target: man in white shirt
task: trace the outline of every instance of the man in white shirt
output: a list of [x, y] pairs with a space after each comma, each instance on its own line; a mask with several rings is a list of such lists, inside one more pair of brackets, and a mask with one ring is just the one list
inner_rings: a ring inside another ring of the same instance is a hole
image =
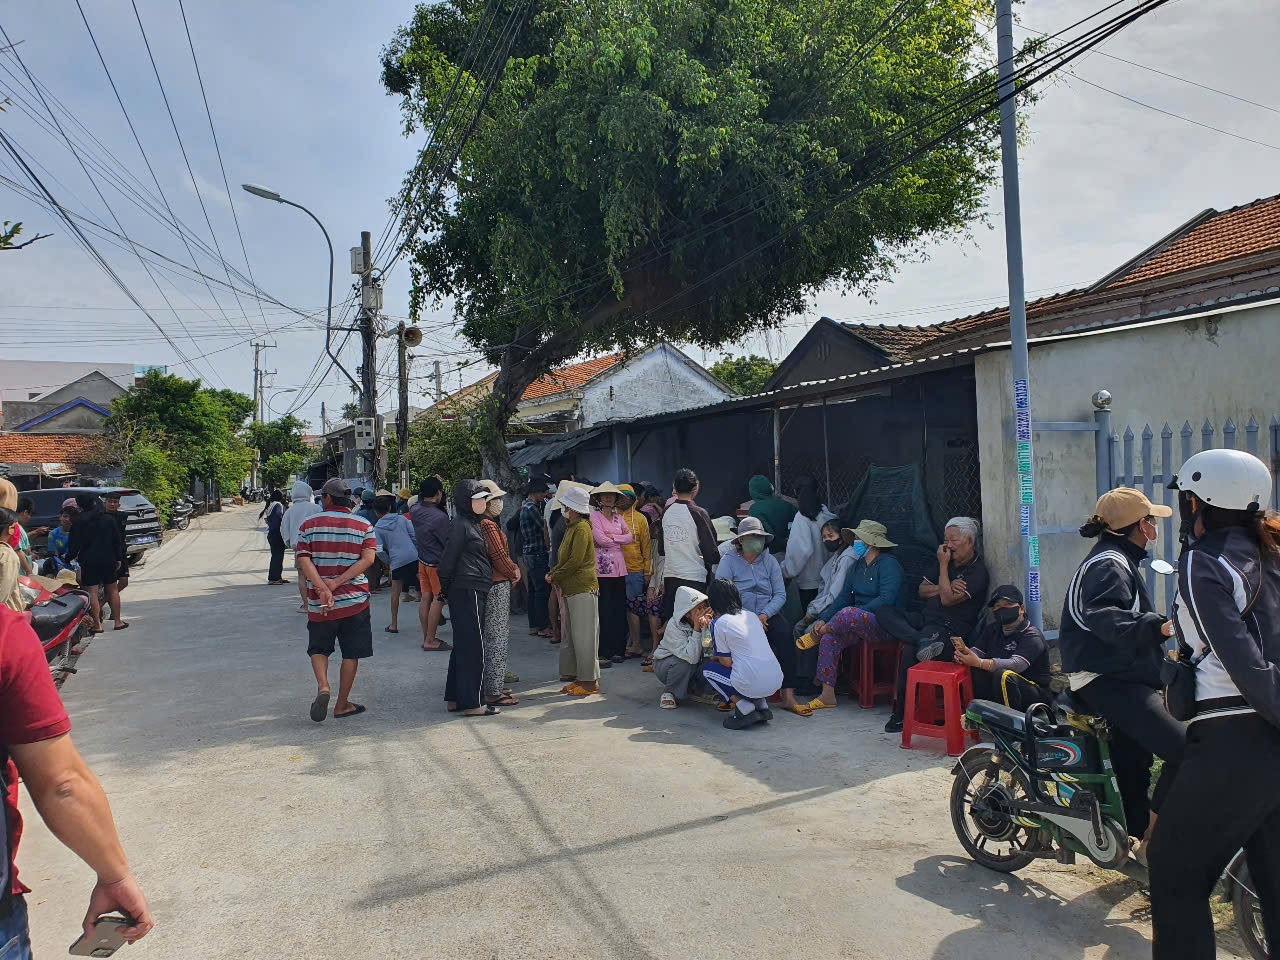
[[682, 468], [676, 472], [673, 483], [675, 499], [667, 508], [662, 518], [659, 546], [664, 558], [663, 601], [661, 619], [664, 624], [672, 617], [677, 590], [683, 585], [701, 591], [707, 584], [711, 571], [720, 558], [713, 524], [707, 512], [693, 502], [699, 488], [698, 478], [691, 469]]

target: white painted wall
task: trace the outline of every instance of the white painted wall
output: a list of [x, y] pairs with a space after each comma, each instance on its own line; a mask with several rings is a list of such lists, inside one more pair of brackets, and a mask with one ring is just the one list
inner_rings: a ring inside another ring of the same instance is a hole
[[[1215, 444], [1222, 444], [1222, 425], [1229, 416], [1238, 428], [1236, 447], [1245, 448], [1244, 428], [1252, 414], [1260, 426], [1260, 452], [1265, 460], [1273, 457], [1267, 428], [1273, 416], [1280, 416], [1280, 304], [1227, 308], [1212, 314], [1030, 346], [1030, 383], [1033, 421], [1093, 421], [1092, 394], [1101, 388], [1112, 392], [1112, 429], [1120, 436], [1129, 425], [1135, 434], [1135, 472], [1141, 472], [1140, 433], [1148, 422], [1153, 432], [1153, 454], [1160, 472], [1160, 431], [1167, 421], [1175, 433], [1173, 473], [1181, 464], [1179, 430], [1188, 419], [1195, 431], [1193, 450], [1200, 451], [1200, 428], [1207, 417], [1217, 428]], [[1022, 582], [1023, 565], [1009, 351], [1003, 350], [977, 356], [975, 364], [985, 548], [993, 583]], [[1037, 513], [1041, 527], [1081, 524], [1096, 503], [1094, 434], [1034, 432]], [[1066, 584], [1091, 544], [1073, 532], [1041, 536], [1042, 600], [1046, 625], [1057, 627]], [[1152, 498], [1160, 503], [1162, 490]]]
[[666, 344], [660, 344], [652, 350], [632, 360], [584, 389], [581, 405], [584, 429], [605, 421], [643, 416], [700, 406], [729, 398], [732, 394], [690, 366], [677, 350]]

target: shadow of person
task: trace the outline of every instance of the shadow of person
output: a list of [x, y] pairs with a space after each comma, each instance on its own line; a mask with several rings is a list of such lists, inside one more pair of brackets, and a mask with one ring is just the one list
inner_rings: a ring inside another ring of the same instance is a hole
[[1076, 960], [1086, 957], [1110, 960], [1146, 960], [1152, 951], [1146, 932], [1149, 905], [1137, 880], [1117, 873], [1108, 873], [1106, 881], [1076, 896], [1073, 888], [1087, 877], [1059, 873], [1036, 879], [995, 872], [967, 859], [944, 855], [917, 860], [913, 871], [898, 878], [897, 886], [905, 892], [949, 910], [954, 915], [975, 921], [974, 925], [944, 937], [932, 953], [935, 960], [989, 960], [993, 957], [1030, 956]]

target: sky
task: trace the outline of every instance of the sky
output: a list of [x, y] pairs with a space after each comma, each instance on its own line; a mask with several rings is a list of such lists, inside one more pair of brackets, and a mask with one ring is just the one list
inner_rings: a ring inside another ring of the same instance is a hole
[[[72, 139], [90, 143], [82, 153], [104, 201], [56, 129], [41, 129], [27, 110], [52, 126], [14, 55], [0, 52], [0, 98], [11, 97], [0, 124], [61, 204], [114, 228], [111, 210], [129, 236], [186, 266], [148, 273], [131, 252], [95, 238], [95, 244], [195, 370], [77, 243], [67, 226], [0, 180], [0, 220], [22, 220], [25, 240], [37, 232], [54, 234], [19, 252], [0, 254], [0, 354], [6, 358], [89, 360], [168, 365], [173, 372], [251, 393], [254, 340], [275, 345], [262, 351], [267, 401], [275, 415], [291, 409], [318, 430], [323, 402], [331, 421], [353, 394], [344, 376], [324, 361], [319, 389], [302, 391], [322, 357], [328, 257], [321, 231], [302, 211], [245, 194], [239, 183], [262, 183], [310, 209], [326, 226], [335, 248], [335, 301], [350, 296], [349, 249], [367, 229], [377, 238], [389, 222], [388, 202], [412, 162], [422, 135], [404, 138], [398, 104], [379, 84], [379, 51], [412, 12], [410, 2], [185, 2], [185, 7], [231, 192], [225, 189], [177, 0], [137, 0], [137, 9], [192, 169], [189, 174], [129, 1], [82, 0], [90, 25], [146, 154], [140, 153], [74, 0], [47, 0], [39, 4], [5, 4], [0, 23]], [[1075, 63], [1029, 111], [1019, 163], [1028, 298], [1093, 282], [1206, 207], [1222, 209], [1280, 192], [1280, 21], [1257, 0], [1174, 0]], [[1006, 303], [1007, 276], [999, 185], [988, 199], [988, 218], [966, 237], [940, 239], [867, 298], [821, 290], [805, 313], [724, 352], [764, 354], [780, 360], [818, 317], [898, 324], [935, 323]], [[270, 296], [316, 316], [304, 319], [189, 275], [193, 255], [204, 273], [227, 282], [219, 261], [185, 246], [158, 221], [163, 211], [147, 160], [173, 213], [212, 247], [201, 198], [225, 260], [254, 279]], [[464, 345], [435, 332], [414, 352], [410, 403], [427, 406], [432, 360], [441, 360], [448, 390], [484, 374]], [[1036, 0], [1019, 5], [1019, 42], [1032, 30], [1054, 32], [1103, 6], [1098, 0]], [[92, 155], [108, 151], [150, 192], [160, 214], [150, 216], [97, 173]], [[383, 310], [393, 322], [408, 313], [408, 272], [401, 263], [387, 280]], [[394, 338], [379, 341], [380, 409], [394, 404]], [[0, 176], [28, 184], [15, 162], [0, 151]], [[361, 359], [355, 335], [341, 355], [353, 375]], [[431, 328], [449, 321], [448, 311], [421, 319]], [[694, 359], [713, 363], [722, 352], [693, 350]]]

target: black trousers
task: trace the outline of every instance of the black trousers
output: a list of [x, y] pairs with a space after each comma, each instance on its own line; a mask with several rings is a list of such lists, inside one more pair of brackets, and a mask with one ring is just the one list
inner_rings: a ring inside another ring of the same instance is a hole
[[544, 581], [548, 568], [546, 555], [544, 551], [534, 558], [525, 557], [528, 574], [527, 588], [528, 592], [528, 619], [530, 628], [534, 630], [544, 629], [549, 626], [548, 603], [549, 585]]
[[883, 607], [875, 612], [877, 627], [894, 639], [906, 642], [899, 665], [892, 716], [901, 720], [904, 713], [908, 670], [918, 662], [917, 655], [921, 646], [936, 641], [943, 641], [943, 650], [936, 659], [950, 661], [955, 650], [948, 641], [950, 632], [948, 625], [928, 622], [922, 613], [905, 611], [894, 607]]
[[281, 534], [277, 531], [268, 531], [268, 540], [271, 552], [268, 576], [269, 581], [276, 581], [282, 579], [283, 573], [283, 561], [286, 548], [286, 544]]
[[1186, 748], [1179, 775], [1161, 808], [1148, 852], [1152, 907], [1154, 960], [1214, 960], [1216, 953], [1209, 898], [1221, 873], [1239, 848], [1246, 850], [1252, 885], [1260, 900], [1268, 941], [1274, 945], [1280, 937], [1280, 731], [1254, 713], [1195, 721], [1188, 728]]
[[454, 587], [449, 594], [449, 605], [452, 620], [453, 648], [450, 653], [444, 699], [455, 703], [459, 711], [475, 709], [480, 706], [484, 664], [483, 641], [483, 627], [488, 595], [488, 589], [481, 591]]
[[599, 587], [599, 601], [598, 605], [600, 638], [599, 647], [599, 658], [611, 658], [624, 656], [629, 634], [626, 613], [626, 598], [625, 577], [600, 577], [598, 581]]
[[[1034, 703], [1041, 702], [1049, 703], [1049, 688], [1042, 688], [1025, 679], [1017, 673], [1010, 674], [1007, 680], [1002, 682], [1003, 674], [999, 671], [988, 671], [972, 667], [971, 672], [974, 698], [1005, 704], [1004, 696], [1006, 688], [1009, 696], [1007, 705], [1012, 709], [1025, 710]], [[977, 648], [971, 648], [980, 658], [985, 658], [989, 655]]]
[[783, 675], [782, 688], [786, 689], [795, 688], [797, 649], [792, 624], [779, 613], [770, 617], [765, 632], [770, 646], [781, 667]]
[[[1075, 692], [1075, 696], [1091, 710], [1107, 719], [1112, 728], [1111, 760], [1123, 798], [1128, 830], [1131, 836], [1142, 837], [1145, 833], [1151, 811], [1159, 812], [1176, 776], [1185, 750], [1187, 727], [1168, 713], [1160, 691], [1143, 684], [1103, 676], [1097, 678]], [[1153, 756], [1159, 756], [1164, 762], [1160, 778], [1149, 800], [1150, 776]]]

